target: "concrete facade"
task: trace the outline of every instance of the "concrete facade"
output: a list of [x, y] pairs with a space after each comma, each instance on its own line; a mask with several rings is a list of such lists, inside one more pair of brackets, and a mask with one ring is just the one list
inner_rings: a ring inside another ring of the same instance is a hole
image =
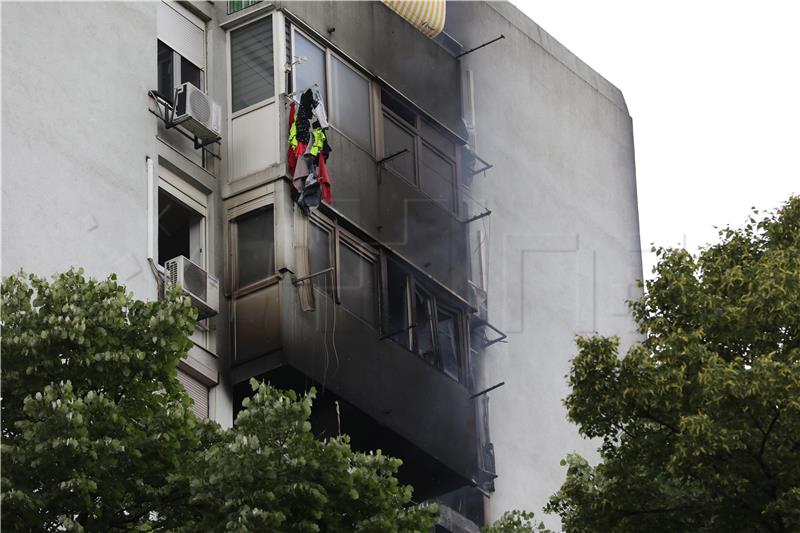
[[[495, 167], [473, 179], [470, 196], [493, 211], [484, 226], [471, 229], [486, 231], [488, 319], [509, 336], [508, 343], [491, 345], [481, 359], [480, 389], [505, 381], [505, 385], [491, 393], [489, 421], [497, 468], [496, 490], [487, 501], [487, 520], [494, 520], [507, 509], [524, 508], [542, 515], [541, 509], [562, 483], [565, 473], [558, 462], [572, 450], [592, 458], [597, 444], [579, 438], [576, 427], [568, 422], [562, 400], [569, 392], [565, 378], [575, 351], [575, 335], [596, 332], [621, 335], [623, 346], [637, 339], [625, 302], [638, 294], [634, 281], [642, 278], [632, 124], [622, 93], [512, 5], [498, 2], [448, 2], [447, 30], [468, 50], [503, 34], [506, 38], [462, 58], [462, 70], [470, 72], [474, 103], [473, 145], [477, 153]], [[559, 525], [553, 517], [542, 516], [551, 528]]]
[[[573, 449], [592, 456], [594, 444], [581, 439], [564, 416], [565, 376], [577, 332], [622, 333], [624, 344], [636, 339], [623, 301], [635, 296], [634, 280], [641, 277], [632, 124], [622, 94], [507, 2], [448, 2], [446, 32], [467, 50], [503, 34], [506, 38], [460, 59], [377, 2], [262, 2], [230, 14], [227, 2], [1, 3], [2, 8], [3, 62], [2, 271], [5, 276], [22, 268], [45, 276], [78, 265], [97, 278], [114, 272], [138, 298], [157, 299], [161, 274], [157, 267], [161, 194], [168, 194], [203, 214], [202, 242], [191, 244], [192, 259], [221, 281], [219, 314], [201, 323], [182, 370], [209, 387], [208, 415], [226, 426], [232, 423], [243, 385], [254, 375], [290, 387], [324, 384], [314, 430], [331, 431], [333, 405], [342, 408], [357, 445], [394, 450], [409, 465], [403, 476], [422, 494], [447, 504], [447, 531], [471, 531], [513, 507], [539, 511], [564, 478], [558, 461]], [[286, 163], [288, 105], [294, 32], [299, 32], [324, 51], [328, 67], [338, 59], [368, 82], [371, 141], [367, 148], [343, 134], [334, 115], [329, 133], [334, 201], [311, 217], [335, 239], [329, 259], [337, 268], [341, 250], [356, 250], [370, 264], [373, 318], [340, 304], [318, 284], [294, 284], [292, 278], [312, 274], [311, 222], [296, 209]], [[165, 13], [203, 29], [203, 90], [222, 107], [222, 142], [202, 151], [159, 118], [157, 52]], [[452, 207], [445, 208], [424, 190], [421, 158], [416, 182], [378, 163], [387, 155], [384, 130], [389, 112], [383, 91], [403, 101], [417, 118], [416, 150], [441, 154], [454, 168]], [[268, 18], [273, 33], [274, 93], [254, 106], [231, 111], [230, 33]], [[272, 212], [273, 272], [252, 286], [238, 287], [237, 228], [247, 215]], [[410, 315], [425, 294], [435, 347], [423, 354], [414, 319], [405, 338], [391, 327], [390, 263], [403, 271], [403, 307]], [[435, 318], [452, 313], [459, 354], [457, 375], [446, 375]], [[473, 286], [487, 293], [487, 321], [509, 338], [484, 348], [483, 332], [496, 339], [479, 316]], [[486, 405], [470, 396], [504, 380]], [[472, 175], [481, 166], [474, 154], [494, 167]], [[433, 146], [436, 141], [453, 147], [452, 155]], [[489, 208], [491, 215], [467, 222]]]

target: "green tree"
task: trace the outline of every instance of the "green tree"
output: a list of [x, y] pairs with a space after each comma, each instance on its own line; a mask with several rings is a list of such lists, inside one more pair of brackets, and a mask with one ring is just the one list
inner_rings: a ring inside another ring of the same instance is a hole
[[531, 512], [519, 510], [506, 511], [497, 521], [482, 530], [483, 533], [552, 533], [550, 530], [546, 529], [543, 523], [535, 524], [535, 515]]
[[2, 280], [2, 456], [2, 522], [8, 531], [166, 531], [397, 532], [428, 531], [438, 516], [434, 506], [410, 506], [411, 488], [398, 485], [395, 475], [400, 462], [387, 456], [352, 452], [346, 437], [318, 441], [312, 434], [309, 419], [314, 392], [302, 398], [253, 382], [254, 394], [229, 431], [193, 415], [189, 399], [176, 378], [176, 363], [189, 350], [196, 312], [176, 290], [157, 303], [137, 301], [112, 277], [104, 281], [86, 280], [81, 271], [69, 271], [50, 280], [21, 274]]
[[599, 336], [578, 339], [578, 351], [568, 376], [572, 391], [565, 401], [569, 415], [586, 437], [601, 439], [600, 463], [593, 467], [577, 454], [566, 457], [567, 480], [551, 499], [547, 511], [560, 514], [566, 532], [725, 532], [748, 531], [779, 532], [800, 531], [800, 198], [794, 197], [775, 213], [761, 217], [756, 211], [741, 229], [722, 229], [719, 243], [702, 249], [696, 258], [680, 249], [659, 249], [654, 279], [645, 283], [644, 297], [631, 305], [643, 339], [620, 357], [618, 339]]

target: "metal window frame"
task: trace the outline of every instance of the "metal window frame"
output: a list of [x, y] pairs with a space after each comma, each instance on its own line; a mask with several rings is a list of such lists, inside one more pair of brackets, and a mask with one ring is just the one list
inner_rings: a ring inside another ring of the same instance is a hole
[[[229, 265], [231, 297], [236, 299], [278, 282], [281, 278], [275, 263], [277, 252], [276, 233], [276, 212], [274, 204], [270, 202], [258, 204], [249, 209], [233, 212], [228, 220], [228, 230], [230, 247], [229, 254], [230, 267]], [[244, 286], [239, 286], [239, 268], [238, 253], [239, 249], [238, 232], [238, 226], [240, 218], [271, 210], [273, 215], [273, 237], [272, 241], [273, 251], [273, 272], [267, 276]]]
[[[443, 209], [457, 217], [460, 211], [459, 206], [460, 201], [459, 186], [460, 167], [459, 160], [460, 146], [455, 142], [449, 139], [453, 146], [453, 154], [448, 154], [442, 151], [423, 135], [422, 126], [422, 121], [426, 121], [432, 128], [442, 130], [438, 123], [429, 119], [417, 110], [410, 103], [400, 96], [393, 95], [415, 113], [415, 120], [413, 126], [388, 107], [380, 99], [380, 88], [377, 92], [378, 104], [382, 112], [379, 121], [379, 138], [377, 154], [380, 159], [392, 154], [385, 154], [385, 137], [384, 126], [387, 115], [394, 124], [411, 135], [413, 139], [414, 155], [414, 169], [415, 175], [413, 181], [409, 181], [406, 177], [388, 167], [390, 172], [410, 183], [421, 193]], [[450, 208], [444, 207], [423, 188], [422, 163], [422, 154], [423, 148], [427, 148], [452, 165], [453, 173], [453, 179], [451, 183], [451, 198], [452, 204]], [[447, 138], [451, 136], [448, 132], [444, 131]]]
[[[280, 93], [279, 81], [280, 73], [280, 62], [275, 61], [276, 53], [280, 50], [277, 38], [279, 28], [278, 21], [274, 11], [269, 11], [252, 18], [248, 18], [226, 28], [225, 35], [226, 67], [226, 74], [227, 80], [226, 87], [227, 91], [228, 125], [228, 131], [232, 131], [232, 122], [234, 119], [266, 106], [275, 101]], [[231, 34], [234, 32], [245, 27], [271, 17], [273, 46], [273, 94], [265, 99], [233, 112], [232, 73]]]

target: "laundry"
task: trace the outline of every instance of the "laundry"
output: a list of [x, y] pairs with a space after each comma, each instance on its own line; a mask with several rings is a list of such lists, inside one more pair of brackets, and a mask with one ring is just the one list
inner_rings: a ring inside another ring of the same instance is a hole
[[328, 127], [327, 116], [319, 90], [317, 87], [304, 91], [298, 105], [293, 100], [290, 105], [287, 162], [287, 172], [292, 178], [293, 185], [299, 194], [297, 204], [306, 216], [322, 202], [332, 203], [331, 181], [327, 171], [326, 162], [332, 150], [327, 141], [326, 131]]
[[319, 89], [315, 86], [313, 93], [316, 104], [313, 110], [313, 115], [315, 120], [319, 123], [321, 128], [326, 129], [328, 128], [327, 116], [322, 99]]

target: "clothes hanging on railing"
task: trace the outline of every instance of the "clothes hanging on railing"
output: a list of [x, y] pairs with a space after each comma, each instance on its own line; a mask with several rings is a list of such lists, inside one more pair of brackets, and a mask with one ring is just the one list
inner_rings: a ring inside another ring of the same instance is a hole
[[327, 117], [319, 90], [307, 89], [302, 95], [297, 109], [294, 101], [290, 104], [289, 121], [289, 144], [287, 158], [288, 173], [292, 176], [293, 184], [299, 195], [297, 203], [306, 215], [323, 201], [332, 203], [331, 183], [325, 164], [331, 151], [325, 132], [328, 126]]

